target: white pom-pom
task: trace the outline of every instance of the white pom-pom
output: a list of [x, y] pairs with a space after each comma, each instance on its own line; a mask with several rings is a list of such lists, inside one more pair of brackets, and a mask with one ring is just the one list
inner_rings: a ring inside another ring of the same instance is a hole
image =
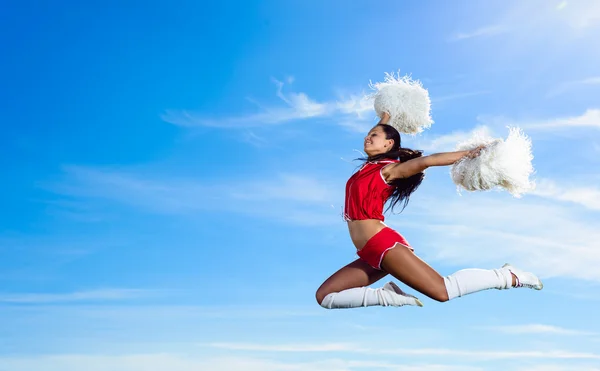
[[468, 140], [459, 144], [456, 150], [470, 150], [482, 145], [487, 146], [481, 150], [480, 155], [472, 159], [468, 158], [463, 158], [453, 165], [451, 169], [451, 178], [455, 184], [469, 191], [489, 190], [496, 187], [503, 188], [516, 197], [520, 197], [524, 193], [533, 190], [535, 186], [534, 182], [530, 180], [530, 176], [534, 171], [532, 164], [531, 140], [519, 129], [514, 127], [509, 129], [509, 134], [506, 140], [492, 138], [481, 133], [476, 133]]
[[409, 76], [399, 77], [395, 77], [394, 74], [386, 73], [384, 82], [370, 83], [370, 87], [377, 91], [371, 95], [374, 101], [374, 107], [377, 114], [380, 118], [385, 111], [390, 115], [390, 121], [387, 123], [392, 126], [402, 133], [409, 134], [417, 134], [430, 127], [433, 122], [430, 115], [430, 100], [428, 92], [418, 80], [412, 80]]

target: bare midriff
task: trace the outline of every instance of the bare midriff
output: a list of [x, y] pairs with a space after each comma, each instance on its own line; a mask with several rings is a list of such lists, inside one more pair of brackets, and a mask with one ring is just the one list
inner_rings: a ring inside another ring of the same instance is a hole
[[357, 250], [361, 250], [367, 242], [370, 239], [376, 234], [387, 226], [381, 220], [373, 219], [368, 219], [364, 220], [360, 220], [348, 221], [348, 226], [351, 239], [355, 246]]

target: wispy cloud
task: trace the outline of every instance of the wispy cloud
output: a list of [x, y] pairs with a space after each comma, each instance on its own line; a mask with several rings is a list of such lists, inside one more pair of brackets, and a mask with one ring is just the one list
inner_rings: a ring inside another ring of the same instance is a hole
[[600, 77], [591, 77], [583, 79], [572, 81], [564, 82], [548, 92], [545, 97], [553, 97], [564, 93], [570, 90], [576, 89], [585, 86], [589, 86], [600, 85]]
[[381, 369], [388, 369], [396, 371], [482, 371], [483, 368], [470, 366], [421, 363], [417, 364], [400, 364], [376, 360], [359, 360], [330, 358], [326, 359], [297, 361], [248, 356], [244, 357], [228, 355], [224, 356], [202, 356], [172, 353], [143, 353], [139, 354], [111, 355], [77, 354], [51, 355], [19, 357], [0, 357], [0, 369], [15, 371], [35, 371], [39, 370], [50, 371], [103, 371], [107, 370], [122, 371], [189, 371], [194, 370], [251, 371], [347, 371]]
[[454, 131], [448, 134], [436, 136], [425, 133], [421, 138], [415, 139], [414, 147], [426, 151], [435, 151], [439, 152], [446, 151], [453, 151], [459, 143], [469, 138], [477, 133], [484, 135], [488, 135], [492, 136], [494, 134], [488, 126], [482, 125], [476, 127], [470, 131]]
[[577, 84], [590, 85], [600, 85], [600, 76], [595, 76], [597, 77], [589, 77], [586, 79], [580, 80], [576, 82]]
[[289, 345], [281, 344], [275, 345], [255, 344], [233, 343], [212, 343], [214, 344], [206, 344], [211, 347], [240, 351], [281, 352], [322, 352], [322, 349], [327, 349], [332, 348], [329, 351], [369, 354], [416, 356], [435, 356], [451, 358], [454, 357], [467, 357], [470, 359], [484, 360], [538, 358], [547, 359], [600, 359], [600, 354], [581, 352], [575, 352], [558, 350], [538, 351], [506, 351], [466, 350], [442, 348], [412, 348], [392, 349], [383, 347], [371, 348], [358, 345], [344, 344], [327, 344]]
[[[235, 187], [236, 182], [207, 182], [194, 177], [184, 178], [152, 175], [120, 169], [106, 169], [78, 166], [68, 166], [64, 168], [65, 178], [59, 183], [46, 185], [47, 189], [59, 195], [77, 199], [82, 199], [128, 206], [132, 208], [160, 214], [185, 215], [202, 210], [220, 210], [226, 212], [241, 212], [301, 224], [330, 223], [341, 220], [337, 210], [332, 209], [332, 205], [341, 205], [341, 191], [330, 181], [320, 179], [304, 174], [281, 173], [243, 180], [245, 187]], [[240, 207], [240, 203], [245, 203], [244, 207]]]
[[593, 0], [570, 0], [568, 1], [564, 1], [555, 8], [558, 14], [558, 17], [561, 19], [574, 29], [580, 30], [589, 28], [599, 23], [600, 23], [600, 3]]
[[278, 124], [284, 122], [323, 116], [331, 114], [334, 107], [329, 103], [320, 103], [311, 99], [304, 93], [293, 93], [284, 94], [283, 89], [284, 83], [278, 80], [272, 79], [276, 86], [276, 96], [282, 100], [287, 106], [281, 107], [264, 107], [257, 103], [263, 112], [258, 113], [233, 117], [224, 117], [216, 119], [209, 119], [197, 114], [186, 111], [178, 111], [170, 110], [161, 116], [164, 121], [180, 126], [187, 127], [203, 126], [225, 128], [253, 127], [262, 126], [266, 124]]
[[517, 325], [499, 326], [481, 327], [481, 329], [504, 333], [509, 334], [543, 334], [568, 335], [595, 335], [595, 333], [591, 332], [577, 330], [573, 330], [555, 326], [539, 324], [530, 324], [526, 325]]
[[[352, 132], [366, 133], [376, 122], [374, 107], [372, 97], [363, 92], [362, 94], [347, 94], [341, 95], [336, 99], [319, 102], [302, 92], [284, 93], [285, 84], [279, 80], [273, 79], [276, 89], [275, 95], [285, 105], [281, 106], [266, 106], [253, 99], [249, 100], [257, 106], [261, 112], [241, 115], [233, 117], [229, 116], [213, 118], [207, 118], [206, 114], [194, 113], [184, 110], [171, 110], [160, 116], [163, 120], [172, 124], [183, 127], [210, 127], [226, 129], [231, 128], [256, 128], [302, 120], [318, 118], [334, 118], [336, 124]], [[432, 96], [431, 101], [435, 104], [491, 93], [488, 89], [440, 96]], [[260, 146], [265, 142], [249, 129], [243, 136], [244, 141], [256, 146]]]
[[600, 128], [600, 109], [590, 108], [580, 115], [559, 117], [550, 119], [520, 119], [520, 120], [497, 116], [479, 116], [477, 120], [490, 126], [510, 125], [520, 127], [526, 130], [551, 130], [577, 128]]
[[[205, 114], [195, 113], [184, 110], [169, 110], [160, 117], [165, 121], [181, 127], [197, 127], [202, 126], [206, 127], [227, 128], [256, 127], [286, 123], [287, 122], [322, 117], [335, 117], [343, 122], [350, 122], [365, 121], [365, 112], [373, 111], [373, 103], [364, 95], [351, 95], [338, 100], [319, 102], [302, 92], [284, 92], [285, 83], [276, 79], [271, 79], [276, 87], [276, 95], [284, 105], [272, 107], [263, 105], [252, 99], [261, 112], [230, 117], [207, 118]], [[288, 84], [294, 81], [288, 79]], [[350, 129], [356, 129], [353, 124]]]
[[[409, 211], [413, 219], [424, 218], [428, 223], [424, 225], [416, 224], [410, 227], [421, 231], [426, 230], [427, 237], [421, 239], [423, 246], [417, 249], [429, 260], [460, 266], [479, 266], [498, 267], [507, 262], [539, 274], [542, 278], [557, 277], [573, 278], [597, 283], [600, 282], [600, 272], [596, 268], [600, 263], [596, 240], [600, 240], [600, 232], [596, 221], [579, 212], [562, 204], [528, 197], [518, 200], [507, 199], [505, 195], [495, 192], [472, 194], [468, 193], [458, 198], [445, 191], [434, 197], [415, 197]], [[407, 225], [403, 224], [402, 228], [407, 229]], [[394, 223], [390, 217], [390, 224]]]
[[266, 201], [267, 200], [287, 200], [303, 202], [313, 202], [317, 203], [326, 202], [330, 202], [336, 198], [339, 192], [336, 191], [331, 184], [327, 185], [324, 181], [302, 175], [282, 173], [278, 176], [275, 181], [259, 181], [251, 182], [242, 190], [237, 190], [233, 191], [232, 196], [239, 199], [246, 199]]
[[501, 25], [492, 25], [488, 26], [485, 26], [472, 31], [466, 32], [461, 32], [457, 33], [451, 37], [451, 41], [455, 41], [492, 36], [508, 32], [509, 29], [505, 26]]
[[351, 132], [366, 134], [374, 125], [370, 122], [357, 120], [344, 119], [337, 122], [340, 126], [346, 129]]
[[[466, 357], [472, 359], [487, 360], [510, 359], [591, 359], [600, 359], [600, 354], [581, 352], [576, 352], [556, 350], [542, 351], [491, 351], [469, 350], [461, 350], [438, 348], [431, 348], [429, 349], [408, 349], [380, 350], [379, 353], [384, 354], [390, 354], [420, 356], [429, 356]], [[372, 350], [368, 352], [378, 353], [378, 350]]]
[[[305, 305], [295, 307], [271, 305], [202, 305], [180, 304], [180, 300], [196, 296], [194, 290], [168, 290], [146, 290], [130, 296], [123, 295], [123, 299], [72, 299], [66, 294], [59, 298], [51, 297], [34, 297], [28, 296], [17, 302], [4, 302], [16, 304], [28, 304], [33, 303], [42, 305], [30, 305], [0, 306], [0, 314], [4, 317], [27, 322], [29, 326], [35, 327], [34, 318], [45, 324], [66, 324], [87, 323], [90, 317], [114, 327], [121, 327], [130, 330], [142, 327], [147, 328], [150, 324], [159, 325], [159, 321], [166, 326], [177, 329], [183, 324], [193, 323], [201, 327], [210, 323], [237, 321], [250, 325], [257, 322], [267, 322], [276, 319], [280, 321], [294, 321], [319, 322], [318, 318], [326, 315], [319, 306]], [[127, 299], [148, 299], [154, 301], [139, 305], [136, 301]], [[168, 304], [157, 304], [156, 300], [168, 298]], [[78, 330], [90, 331], [87, 325]], [[209, 339], [211, 334], [205, 334]], [[72, 305], [75, 301], [79, 305]]]
[[194, 178], [160, 177], [123, 170], [104, 169], [78, 166], [67, 166], [65, 171], [67, 178], [62, 184], [52, 187], [56, 192], [72, 196], [108, 198], [136, 205], [158, 208], [167, 211], [183, 211], [201, 209], [216, 192], [209, 192], [219, 190], [226, 198], [233, 197], [239, 199], [266, 201], [267, 200], [286, 200], [306, 202], [330, 202], [338, 195], [332, 184], [308, 175], [288, 173], [271, 174], [266, 177], [257, 176], [256, 179], [248, 179], [244, 181], [245, 186], [241, 188], [219, 183], [211, 183]]
[[266, 139], [249, 130], [243, 133], [242, 134], [242, 140], [256, 147], [262, 147], [266, 145], [268, 143]]
[[531, 193], [541, 197], [578, 204], [586, 208], [600, 211], [600, 188], [593, 186], [570, 186], [572, 187], [559, 186], [556, 182], [546, 179], [539, 179], [537, 182], [536, 189]]
[[263, 344], [233, 343], [209, 343], [209, 347], [231, 350], [257, 351], [266, 352], [330, 352], [335, 351], [352, 352], [357, 350], [357, 346], [352, 344], [344, 343], [305, 344], [279, 344], [275, 345]]
[[82, 291], [69, 293], [24, 293], [0, 294], [0, 303], [34, 304], [68, 302], [95, 301], [111, 301], [137, 298], [150, 295], [153, 291], [137, 289], [103, 289], [99, 290]]
[[442, 96], [434, 96], [431, 98], [431, 102], [435, 104], [438, 103], [460, 99], [466, 98], [474, 96], [478, 96], [488, 94], [492, 93], [491, 92], [490, 90], [482, 90], [478, 91], [469, 92], [453, 94]]
[[541, 122], [523, 123], [521, 126], [527, 129], [544, 129], [561, 128], [584, 127], [600, 128], [600, 109], [589, 109], [579, 116], [565, 117]]
[[587, 365], [583, 364], [577, 365], [574, 369], [574, 365], [567, 365], [545, 364], [541, 364], [537, 365], [529, 365], [522, 367], [517, 366], [516, 371], [572, 371], [575, 369], [578, 371], [600, 371], [600, 367], [592, 365]]
[[518, 35], [520, 42], [524, 38], [535, 37], [548, 34], [549, 31], [568, 32], [576, 36], [582, 35], [600, 22], [600, 3], [594, 0], [588, 0], [564, 1], [559, 3], [542, 0], [533, 0], [525, 2], [513, 2], [514, 5], [507, 7], [503, 13], [498, 15], [496, 20], [492, 24], [469, 31], [458, 32], [451, 36], [450, 41], [457, 41], [488, 37], [510, 33]]
[[[79, 199], [93, 199], [116, 202], [160, 213], [182, 213], [201, 209], [206, 205], [210, 205], [211, 198], [218, 193], [216, 188], [192, 180], [171, 178], [166, 180], [155, 177], [141, 175], [125, 170], [105, 169], [80, 166], [64, 166], [65, 179], [59, 183], [44, 185], [47, 189], [61, 195]], [[212, 202], [218, 202], [218, 198]]]
[[[423, 240], [433, 257], [451, 264], [502, 264], [508, 260], [515, 264], [526, 263], [527, 267], [546, 277], [559, 276], [600, 282], [600, 272], [596, 268], [600, 263], [595, 241], [600, 240], [598, 226], [578, 214], [576, 210], [561, 203], [549, 202], [544, 199], [577, 202], [590, 209], [597, 210], [596, 190], [581, 194], [580, 189], [570, 189], [566, 186], [557, 186], [550, 181], [542, 181], [538, 194], [529, 196], [521, 200], [508, 202], [494, 192], [453, 197], [451, 190], [445, 190], [440, 198], [423, 198], [421, 193], [416, 194], [407, 212], [427, 220], [428, 238]], [[190, 215], [197, 210], [217, 210], [225, 212], [252, 213], [253, 217], [266, 218], [302, 226], [340, 224], [343, 191], [329, 178], [321, 179], [303, 174], [277, 174], [270, 177], [246, 180], [244, 189], [231, 187], [229, 183], [205, 182], [194, 179], [161, 178], [133, 172], [76, 167], [68, 167], [65, 181], [55, 188], [56, 192], [72, 197], [113, 202], [141, 210], [164, 214]], [[454, 143], [460, 136], [454, 136], [446, 143]], [[487, 249], [480, 249], [481, 241], [486, 241]], [[449, 244], [456, 246], [451, 249], [443, 248]], [[389, 223], [394, 224], [394, 218], [389, 218]], [[547, 230], [552, 230], [554, 234], [548, 235]], [[569, 241], [568, 247], [563, 241]]]

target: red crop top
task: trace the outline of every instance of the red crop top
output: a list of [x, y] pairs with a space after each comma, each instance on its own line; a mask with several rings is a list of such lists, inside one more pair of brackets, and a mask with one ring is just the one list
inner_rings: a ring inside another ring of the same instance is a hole
[[385, 203], [393, 192], [394, 187], [386, 183], [381, 172], [382, 168], [391, 163], [398, 163], [398, 160], [384, 160], [375, 162], [367, 162], [347, 181], [346, 185], [344, 215], [345, 221], [371, 219], [384, 220], [383, 211]]

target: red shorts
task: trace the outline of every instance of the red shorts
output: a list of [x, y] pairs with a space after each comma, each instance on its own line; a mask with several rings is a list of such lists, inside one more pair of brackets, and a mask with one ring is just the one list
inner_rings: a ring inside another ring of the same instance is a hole
[[407, 247], [412, 251], [414, 250], [403, 236], [394, 230], [388, 227], [386, 227], [370, 238], [363, 248], [357, 252], [358, 256], [364, 261], [374, 268], [382, 271], [381, 264], [386, 253], [391, 249], [395, 247], [396, 243], [399, 243]]

